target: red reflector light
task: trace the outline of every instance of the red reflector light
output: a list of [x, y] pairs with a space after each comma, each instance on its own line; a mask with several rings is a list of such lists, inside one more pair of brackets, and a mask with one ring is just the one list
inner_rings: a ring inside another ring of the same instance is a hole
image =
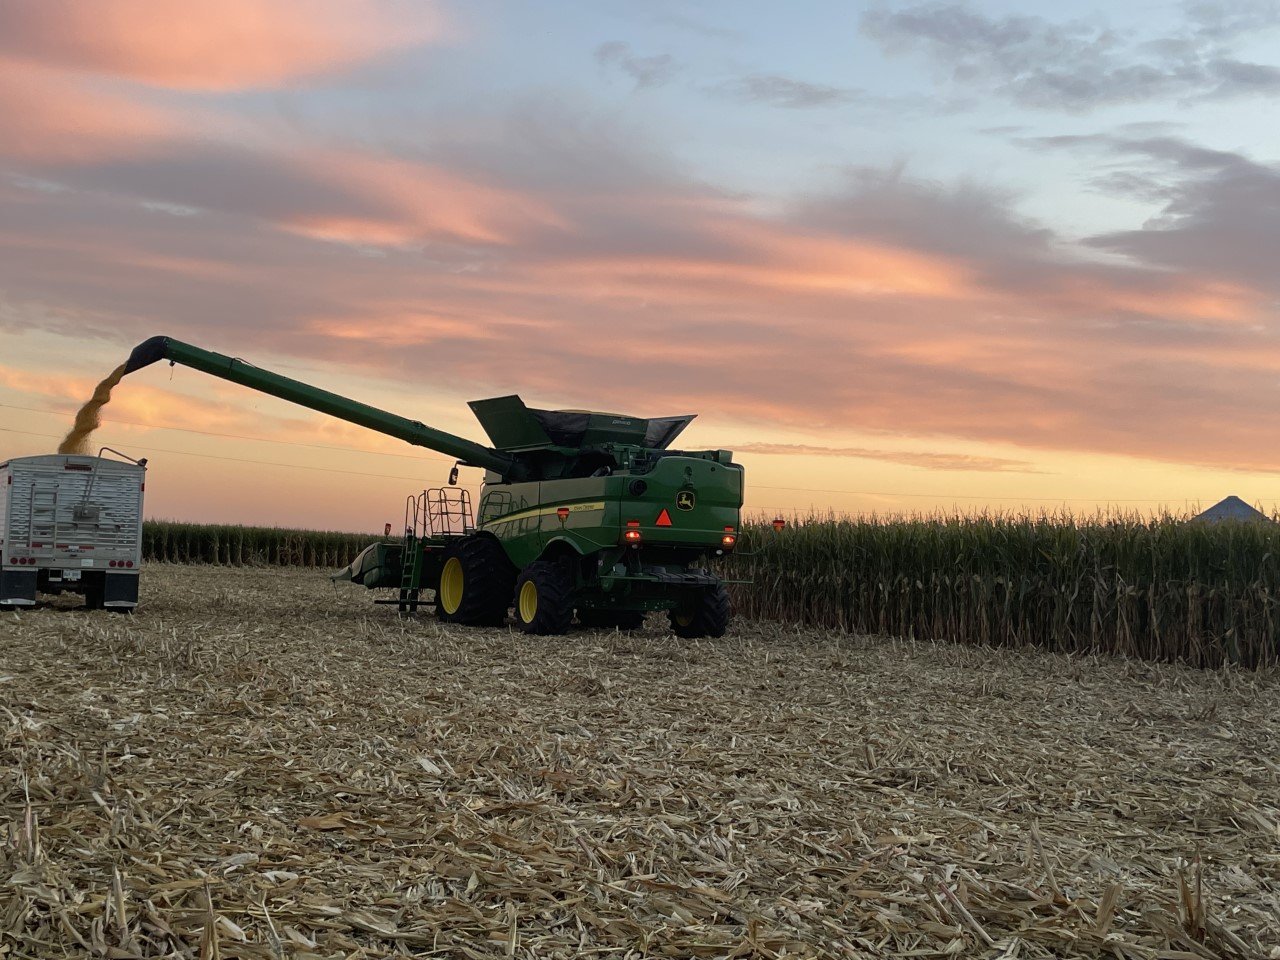
[[656, 526], [668, 527], [672, 526], [672, 520], [666, 508], [663, 508], [655, 521]]
[[93, 468], [89, 465], [68, 463], [64, 465], [64, 470], [90, 472]]
[[772, 525], [775, 531], [780, 531], [786, 527], [786, 520], [780, 516], [772, 520]]
[[558, 519], [562, 522], [567, 520], [570, 512], [568, 507], [559, 507], [556, 512]]

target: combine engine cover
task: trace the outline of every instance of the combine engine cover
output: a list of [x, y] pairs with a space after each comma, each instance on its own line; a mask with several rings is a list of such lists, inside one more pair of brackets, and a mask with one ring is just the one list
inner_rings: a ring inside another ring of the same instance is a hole
[[88, 456], [61, 454], [16, 458], [0, 464], [0, 607], [33, 607], [38, 592], [57, 594], [67, 591], [84, 594], [88, 607], [129, 611], [137, 604], [141, 558], [142, 514], [146, 461], [135, 462]]

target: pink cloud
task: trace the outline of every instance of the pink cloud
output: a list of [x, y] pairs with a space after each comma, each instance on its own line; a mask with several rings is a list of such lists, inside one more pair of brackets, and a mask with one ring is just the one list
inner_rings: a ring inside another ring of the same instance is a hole
[[548, 203], [518, 191], [488, 184], [440, 167], [352, 151], [309, 152], [292, 156], [287, 162], [306, 177], [333, 184], [335, 189], [366, 202], [368, 213], [301, 213], [280, 218], [276, 225], [287, 231], [315, 239], [369, 246], [408, 246], [431, 237], [446, 237], [470, 243], [504, 244], [531, 233], [534, 228], [562, 228], [563, 222]]
[[94, 89], [80, 79], [42, 66], [13, 63], [0, 59], [0, 117], [5, 133], [0, 138], [0, 157], [19, 161], [78, 162], [131, 154], [182, 130], [178, 117], [165, 110]]
[[331, 70], [349, 67], [372, 57], [440, 38], [446, 28], [433, 3], [404, 0], [220, 0], [210, 3], [172, 3], [167, 0], [100, 0], [87, 4], [72, 0], [40, 0], [0, 6], [0, 55], [80, 71], [117, 76], [160, 87], [220, 91], [278, 86]]

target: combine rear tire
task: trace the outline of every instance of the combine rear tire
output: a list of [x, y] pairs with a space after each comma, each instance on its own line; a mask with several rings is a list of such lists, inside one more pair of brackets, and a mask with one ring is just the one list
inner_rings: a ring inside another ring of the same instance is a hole
[[436, 595], [437, 615], [442, 621], [474, 626], [501, 626], [505, 621], [511, 596], [514, 573], [512, 566], [500, 544], [489, 536], [465, 536], [447, 546]]
[[671, 628], [676, 635], [683, 638], [722, 637], [725, 633], [731, 617], [731, 610], [728, 592], [722, 583], [713, 588], [707, 589], [686, 603], [669, 612]]
[[516, 622], [525, 633], [542, 635], [560, 635], [568, 632], [573, 614], [571, 578], [562, 565], [553, 561], [534, 561], [517, 576], [515, 588], [515, 604]]
[[578, 614], [578, 620], [582, 627], [590, 629], [615, 629], [625, 631], [637, 630], [643, 627], [645, 620], [645, 615], [643, 611], [618, 611], [587, 609], [579, 609]]

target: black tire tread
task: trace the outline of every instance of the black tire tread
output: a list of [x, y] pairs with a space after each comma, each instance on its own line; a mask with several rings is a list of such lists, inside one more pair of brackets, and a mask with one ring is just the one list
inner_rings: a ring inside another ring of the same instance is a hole
[[500, 544], [489, 536], [470, 535], [458, 539], [446, 548], [445, 561], [456, 556], [462, 564], [464, 585], [462, 601], [457, 611], [447, 614], [438, 600], [439, 592], [437, 588], [437, 616], [441, 621], [471, 626], [500, 626], [505, 622], [512, 594], [515, 571]]
[[705, 591], [697, 598], [697, 605], [693, 612], [692, 618], [686, 626], [678, 623], [676, 610], [670, 611], [669, 616], [672, 631], [679, 637], [686, 638], [722, 637], [727, 630], [732, 614], [731, 605], [727, 589], [722, 583]]
[[[537, 635], [562, 635], [569, 631], [573, 615], [572, 588], [571, 578], [561, 564], [553, 561], [539, 560], [528, 565], [517, 577], [513, 592], [517, 623], [524, 632]], [[525, 582], [533, 580], [538, 592], [538, 605], [534, 619], [527, 624], [521, 619], [519, 611], [519, 593]]]

